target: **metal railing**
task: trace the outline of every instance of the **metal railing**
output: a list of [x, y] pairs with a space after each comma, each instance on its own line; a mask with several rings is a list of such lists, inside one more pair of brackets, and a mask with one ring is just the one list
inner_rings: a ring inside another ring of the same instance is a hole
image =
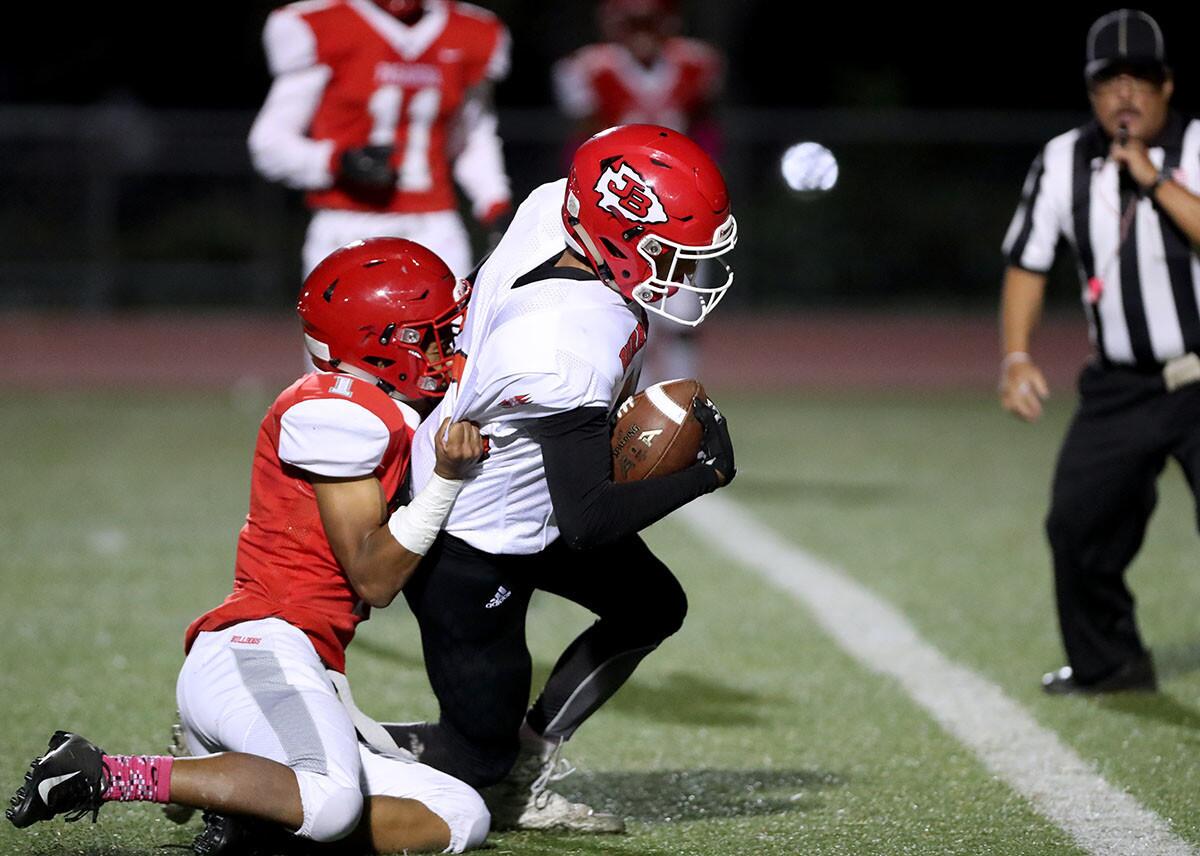
[[[1082, 120], [1082, 113], [1051, 113], [729, 109], [723, 114], [723, 161], [743, 236], [734, 257], [738, 280], [729, 302], [744, 305], [808, 304], [891, 305], [900, 302], [961, 306], [993, 305], [1002, 262], [998, 248], [1029, 162], [1042, 142]], [[244, 143], [253, 114], [233, 111], [149, 111], [135, 104], [118, 102], [89, 107], [0, 107], [0, 306], [42, 306], [104, 309], [148, 305], [282, 306], [294, 295], [300, 274], [299, 252], [307, 217], [298, 195], [262, 181], [251, 167]], [[501, 129], [515, 192], [520, 194], [563, 173], [569, 125], [550, 109], [501, 112]], [[778, 157], [790, 143], [813, 138], [833, 148], [841, 162], [841, 180], [831, 193], [809, 200], [788, 192], [779, 176]]]

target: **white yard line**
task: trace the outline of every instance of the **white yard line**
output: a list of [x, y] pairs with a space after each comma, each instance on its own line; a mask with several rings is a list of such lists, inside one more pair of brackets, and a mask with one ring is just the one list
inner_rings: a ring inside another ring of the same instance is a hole
[[1031, 802], [1034, 809], [1071, 836], [1086, 852], [1108, 856], [1195, 856], [1196, 850], [1172, 832], [1167, 822], [1126, 793], [1106, 782], [1092, 764], [1084, 760], [995, 685], [967, 668], [948, 659], [924, 639], [900, 612], [837, 569], [779, 537], [732, 501], [713, 494], [683, 508], [677, 515], [698, 537], [725, 553], [732, 561], [752, 569], [808, 607], [817, 621], [846, 651], [868, 669], [892, 677], [953, 736], [972, 751], [990, 771]]

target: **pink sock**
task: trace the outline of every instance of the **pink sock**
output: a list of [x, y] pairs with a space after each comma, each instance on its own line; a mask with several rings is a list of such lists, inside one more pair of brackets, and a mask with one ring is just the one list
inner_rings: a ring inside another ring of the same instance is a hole
[[108, 772], [109, 784], [102, 798], [106, 801], [148, 801], [162, 803], [169, 803], [171, 772], [174, 758], [170, 756], [128, 755], [105, 755], [102, 760]]

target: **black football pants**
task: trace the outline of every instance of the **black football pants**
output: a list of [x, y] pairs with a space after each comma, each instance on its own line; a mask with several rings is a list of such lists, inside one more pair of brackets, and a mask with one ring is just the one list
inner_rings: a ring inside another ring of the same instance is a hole
[[[421, 744], [420, 760], [480, 788], [498, 782], [511, 769], [519, 748], [518, 733], [524, 718], [535, 731], [551, 738], [566, 738], [625, 682], [642, 658], [681, 626], [688, 606], [684, 592], [671, 572], [636, 535], [596, 548], [573, 552], [559, 540], [540, 553], [526, 556], [502, 556], [480, 552], [456, 537], [443, 533], [403, 591], [419, 623], [426, 669], [441, 709], [439, 722], [387, 727], [401, 746]], [[525, 636], [526, 613], [535, 588], [561, 596], [590, 609], [599, 618], [564, 650], [534, 705], [530, 710], [531, 659]]]
[[1100, 680], [1145, 652], [1134, 617], [1134, 598], [1124, 582], [1124, 572], [1138, 551], [1157, 500], [1156, 482], [1169, 456], [1179, 460], [1194, 495], [1200, 500], [1200, 383], [1168, 393], [1160, 374], [1088, 365], [1079, 380], [1080, 403], [1062, 445], [1053, 483], [1051, 507], [1045, 524], [1053, 556], [1058, 612], [1064, 645], [1076, 679], [1084, 684]]

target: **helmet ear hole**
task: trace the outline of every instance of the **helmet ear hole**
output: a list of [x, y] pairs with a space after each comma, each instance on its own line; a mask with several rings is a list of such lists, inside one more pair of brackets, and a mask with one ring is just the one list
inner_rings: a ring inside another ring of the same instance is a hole
[[395, 361], [387, 358], [371, 356], [362, 358], [364, 362], [381, 369], [385, 369], [395, 364]]
[[601, 236], [600, 240], [604, 245], [607, 252], [615, 258], [626, 259], [626, 255], [619, 247], [606, 237]]

